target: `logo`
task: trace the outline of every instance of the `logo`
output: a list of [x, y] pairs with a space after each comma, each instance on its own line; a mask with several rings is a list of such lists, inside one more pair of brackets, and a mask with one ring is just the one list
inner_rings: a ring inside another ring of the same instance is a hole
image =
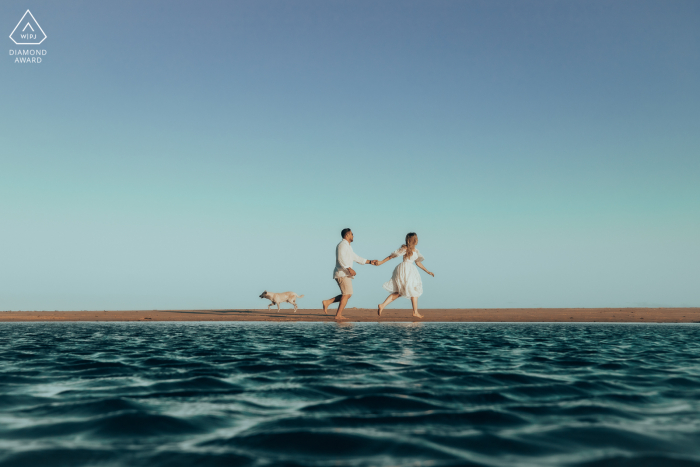
[[29, 10], [27, 10], [9, 37], [18, 45], [37, 45], [42, 43], [46, 39], [46, 35], [34, 17]]

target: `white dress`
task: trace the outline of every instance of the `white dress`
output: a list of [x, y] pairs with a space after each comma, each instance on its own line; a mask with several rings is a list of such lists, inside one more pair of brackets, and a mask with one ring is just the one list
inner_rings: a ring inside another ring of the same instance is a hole
[[425, 260], [418, 250], [416, 248], [409, 259], [403, 258], [406, 249], [402, 247], [392, 253], [392, 257], [402, 256], [403, 261], [394, 269], [391, 280], [383, 284], [383, 288], [392, 293], [399, 293], [399, 295], [407, 298], [418, 297], [423, 294], [422, 281], [418, 269], [415, 265], [415, 262], [421, 262]]

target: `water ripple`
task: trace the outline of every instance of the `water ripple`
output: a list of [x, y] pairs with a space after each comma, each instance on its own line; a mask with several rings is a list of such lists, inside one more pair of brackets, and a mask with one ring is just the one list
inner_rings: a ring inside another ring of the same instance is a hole
[[700, 466], [700, 325], [476, 324], [174, 323], [5, 323], [0, 331], [0, 466], [302, 466], [513, 466]]

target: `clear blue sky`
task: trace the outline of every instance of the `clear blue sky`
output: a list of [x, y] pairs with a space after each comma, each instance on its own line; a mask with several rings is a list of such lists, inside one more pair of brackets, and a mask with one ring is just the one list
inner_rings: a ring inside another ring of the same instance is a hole
[[[421, 307], [525, 307], [700, 306], [700, 1], [683, 1], [145, 1], [4, 1], [0, 3], [0, 24], [7, 50], [18, 49], [8, 36], [28, 8], [49, 37], [39, 48], [48, 50], [42, 64], [16, 65], [6, 51], [0, 63], [0, 310], [235, 308], [267, 306], [258, 296], [263, 290], [303, 292], [302, 307], [315, 307], [338, 291], [332, 279], [335, 247], [345, 226], [355, 231], [355, 251], [366, 258], [383, 258], [400, 244], [408, 231], [419, 233], [419, 247], [436, 278], [425, 276]], [[359, 266], [352, 306], [371, 307], [386, 297], [380, 284], [389, 279], [396, 260], [381, 267]]]

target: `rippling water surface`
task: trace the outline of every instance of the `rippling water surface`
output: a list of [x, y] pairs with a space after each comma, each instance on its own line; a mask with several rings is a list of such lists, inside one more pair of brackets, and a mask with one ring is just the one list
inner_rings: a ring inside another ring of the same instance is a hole
[[598, 465], [603, 466], [700, 465], [700, 325], [455, 324], [197, 323], [3, 323], [0, 329], [0, 466], [201, 466], [328, 465], [341, 466], [408, 465], [415, 466]]

